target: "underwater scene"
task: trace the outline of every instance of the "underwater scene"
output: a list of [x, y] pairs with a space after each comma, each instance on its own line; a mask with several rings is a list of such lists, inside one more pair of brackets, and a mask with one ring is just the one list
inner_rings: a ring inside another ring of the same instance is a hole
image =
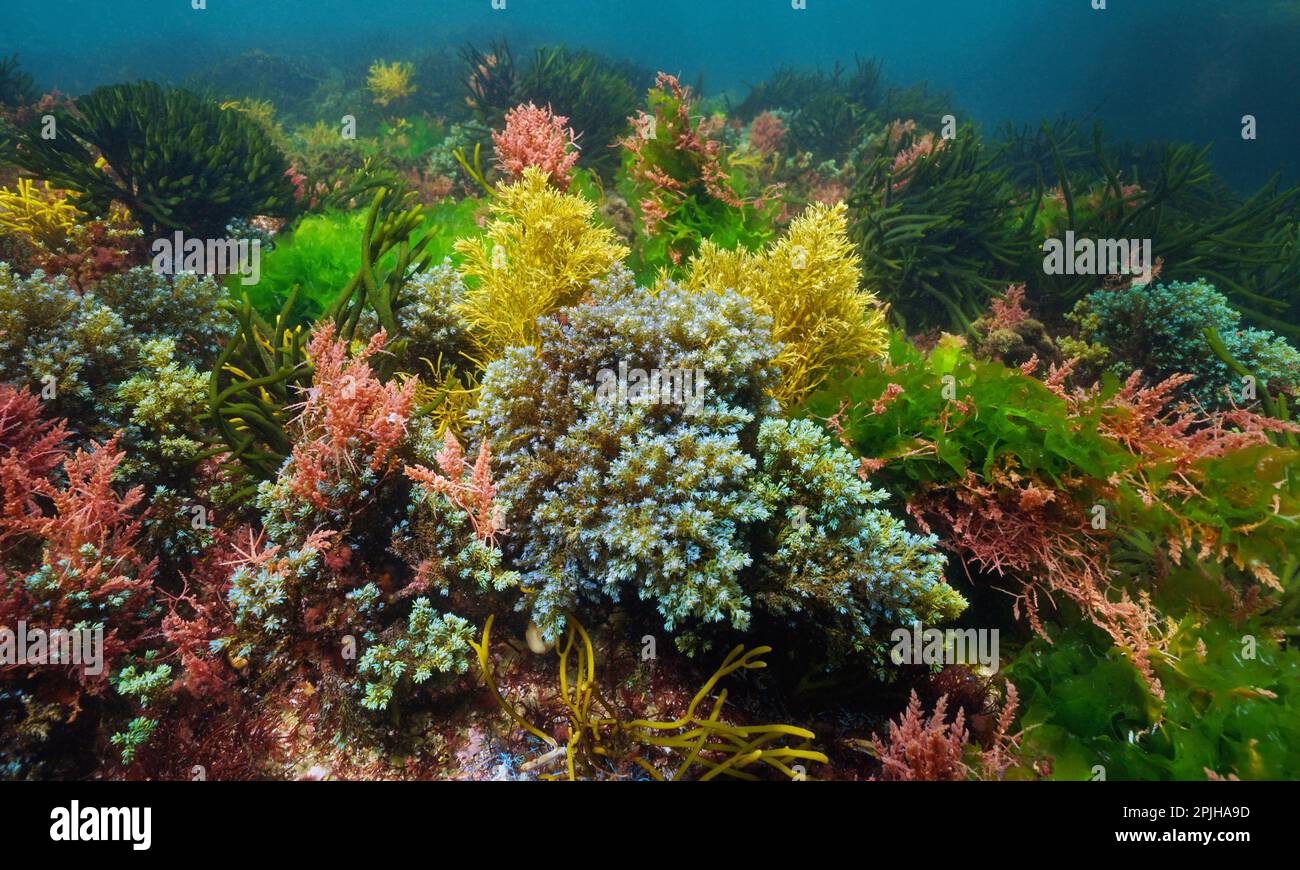
[[122, 0], [0, 0], [0, 780], [1296, 780], [1300, 770], [1300, 0], [933, 0], [924, 4], [849, 0]]

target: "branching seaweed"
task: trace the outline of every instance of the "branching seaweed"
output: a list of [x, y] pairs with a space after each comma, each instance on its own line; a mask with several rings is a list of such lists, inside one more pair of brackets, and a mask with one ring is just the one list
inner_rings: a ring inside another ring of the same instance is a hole
[[[401, 305], [400, 293], [409, 275], [427, 269], [433, 257], [425, 252], [437, 231], [433, 229], [412, 242], [410, 236], [423, 224], [424, 216], [421, 206], [387, 212], [384, 208], [388, 190], [381, 188], [374, 196], [361, 239], [362, 263], [356, 274], [331, 307], [329, 314], [335, 321], [342, 339], [350, 342], [355, 336], [358, 323], [367, 309], [373, 310], [379, 325], [391, 336], [400, 336], [402, 331], [394, 315]], [[399, 337], [388, 346], [395, 360], [405, 346]], [[390, 265], [380, 266], [389, 252], [396, 252], [395, 260]]]
[[464, 47], [461, 54], [466, 70], [465, 86], [467, 92], [466, 103], [483, 123], [490, 127], [497, 126], [508, 110], [516, 104], [519, 78], [511, 51], [507, 41], [493, 42], [486, 53], [471, 44]]
[[[1243, 378], [1250, 377], [1257, 382], [1257, 393], [1268, 416], [1283, 422], [1290, 422], [1291, 416], [1286, 393], [1280, 393], [1275, 397], [1271, 394], [1267, 380], [1260, 377], [1258, 372], [1250, 370], [1232, 354], [1223, 338], [1214, 327], [1206, 327], [1203, 332], [1206, 341], [1213, 352], [1232, 372]], [[1285, 446], [1296, 447], [1298, 443], [1296, 433], [1289, 431], [1280, 431], [1271, 434], [1274, 441]]]
[[[1054, 220], [1046, 210], [1037, 222], [1044, 235], [1058, 237], [1071, 230], [1078, 238], [1151, 240], [1153, 257], [1162, 265], [1162, 277], [1173, 280], [1208, 279], [1227, 294], [1235, 306], [1257, 323], [1294, 338], [1300, 331], [1292, 322], [1296, 304], [1294, 287], [1300, 278], [1300, 253], [1294, 243], [1295, 217], [1300, 191], [1279, 189], [1276, 178], [1243, 200], [1225, 189], [1208, 161], [1210, 148], [1174, 143], [1135, 159], [1126, 172], [1120, 161], [1125, 151], [1107, 147], [1100, 125], [1093, 127], [1092, 166], [1086, 173], [1076, 169], [1081, 161], [1077, 146], [1059, 143], [1051, 125], [1044, 123], [1041, 138], [1051, 163], [1038, 169], [1040, 177], [1057, 178], [1058, 186], [1051, 194], [1064, 208]], [[1041, 303], [1064, 310], [1097, 286], [1094, 276], [1046, 276], [1036, 270], [1031, 294]]]
[[21, 129], [15, 162], [54, 185], [77, 193], [76, 206], [89, 214], [107, 217], [114, 201], [123, 203], [148, 232], [179, 230], [201, 237], [219, 237], [230, 219], [258, 215], [290, 216], [297, 210], [287, 160], [263, 129], [241, 112], [228, 111], [188, 90], [167, 90], [152, 82], [101, 86], [77, 101], [77, 112], [55, 111], [60, 136], [44, 139], [39, 124], [29, 123]]
[[550, 108], [557, 114], [566, 116], [579, 137], [585, 165], [591, 166], [607, 178], [611, 178], [618, 164], [618, 153], [613, 147], [626, 128], [628, 118], [636, 111], [637, 93], [626, 71], [591, 51], [574, 51], [560, 47], [538, 49], [531, 64], [519, 82], [520, 101], [533, 101], [537, 106]]
[[285, 429], [289, 419], [288, 409], [294, 402], [293, 389], [310, 387], [312, 370], [305, 353], [302, 328], [291, 329], [289, 313], [296, 295], [295, 289], [273, 324], [269, 324], [255, 312], [247, 297], [238, 311], [239, 329], [227, 343], [212, 371], [209, 381], [209, 417], [219, 439], [217, 445], [196, 459], [221, 457], [227, 465], [239, 464], [254, 480], [235, 497], [251, 497], [258, 481], [274, 478], [294, 444]]
[[1018, 219], [1012, 204], [1016, 194], [1005, 173], [996, 168], [973, 127], [965, 127], [951, 140], [936, 142], [906, 133], [868, 165], [848, 202], [855, 218], [851, 233], [860, 248], [866, 285], [894, 304], [893, 314], [909, 326], [957, 326], [967, 331], [993, 295], [1000, 293], [1030, 258], [1034, 210]]
[[[829, 762], [825, 755], [808, 747], [815, 735], [808, 729], [787, 725], [736, 726], [720, 719], [728, 695], [724, 688], [714, 699], [710, 694], [722, 679], [737, 671], [762, 669], [767, 666], [761, 657], [772, 650], [764, 645], [747, 651], [743, 645], [736, 646], [693, 698], [683, 716], [671, 721], [621, 718], [619, 711], [603, 697], [597, 685], [594, 647], [586, 630], [570, 615], [566, 639], [558, 647], [560, 692], [568, 717], [568, 737], [564, 743], [528, 722], [502, 695], [494, 678], [490, 653], [490, 634], [494, 617], [487, 618], [480, 642], [472, 642], [486, 683], [507, 715], [521, 728], [553, 748], [525, 766], [533, 770], [563, 757], [566, 768], [564, 774], [542, 775], [547, 780], [577, 780], [579, 775], [601, 770], [603, 761], [628, 758], [656, 780], [682, 781], [690, 772], [699, 772], [701, 781], [723, 776], [756, 781], [759, 777], [747, 768], [762, 764], [794, 780], [806, 777], [795, 765], [799, 762]], [[667, 777], [639, 753], [650, 746], [673, 752], [679, 762]], [[801, 741], [788, 746], [786, 741]]]

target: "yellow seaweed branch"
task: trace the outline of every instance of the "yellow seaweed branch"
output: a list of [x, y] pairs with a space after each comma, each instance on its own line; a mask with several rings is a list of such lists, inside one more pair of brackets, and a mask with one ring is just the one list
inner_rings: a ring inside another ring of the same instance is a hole
[[388, 64], [378, 59], [368, 70], [367, 86], [374, 96], [374, 103], [384, 106], [413, 94], [417, 89], [413, 82], [414, 68], [411, 63], [399, 62]]
[[0, 186], [0, 228], [26, 237], [31, 241], [49, 248], [56, 248], [64, 244], [82, 216], [78, 209], [68, 201], [68, 192], [52, 187], [47, 180], [38, 188], [30, 178], [21, 177], [17, 180], [15, 190]]
[[[480, 643], [472, 642], [486, 683], [507, 715], [520, 727], [553, 748], [523, 767], [534, 770], [563, 757], [566, 769], [564, 774], [543, 775], [543, 779], [579, 779], [579, 775], [600, 771], [600, 761], [616, 757], [628, 758], [656, 780], [680, 781], [696, 770], [701, 780], [725, 777], [753, 780], [760, 778], [748, 768], [761, 764], [792, 779], [806, 778], [794, 765], [801, 761], [827, 763], [827, 756], [810, 748], [815, 733], [803, 728], [783, 724], [739, 726], [720, 720], [727, 697], [725, 688], [714, 699], [710, 696], [721, 680], [736, 671], [760, 669], [767, 666], [761, 657], [772, 650], [764, 645], [747, 651], [742, 644], [733, 649], [693, 698], [683, 716], [673, 721], [626, 720], [603, 698], [597, 686], [594, 649], [590, 637], [581, 624], [570, 615], [565, 642], [556, 649], [559, 659], [559, 690], [568, 718], [568, 738], [564, 744], [527, 721], [500, 693], [493, 674], [490, 653], [490, 633], [494, 618], [488, 617]], [[647, 747], [665, 748], [680, 758], [668, 777], [640, 754]], [[698, 713], [710, 699], [707, 717]]]

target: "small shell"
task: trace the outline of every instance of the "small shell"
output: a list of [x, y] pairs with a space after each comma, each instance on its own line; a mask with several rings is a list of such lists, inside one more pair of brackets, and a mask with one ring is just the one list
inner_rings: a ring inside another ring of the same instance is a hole
[[226, 654], [226, 659], [231, 666], [238, 671], [242, 671], [247, 668], [249, 663], [247, 659], [243, 657], [234, 654], [232, 649], [227, 649]]
[[552, 649], [553, 644], [545, 639], [541, 631], [531, 620], [525, 632], [525, 639], [530, 650], [536, 654], [544, 654]]

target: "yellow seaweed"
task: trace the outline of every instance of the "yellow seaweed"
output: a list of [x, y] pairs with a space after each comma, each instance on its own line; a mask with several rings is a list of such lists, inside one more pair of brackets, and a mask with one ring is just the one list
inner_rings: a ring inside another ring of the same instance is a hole
[[386, 63], [382, 60], [377, 60], [369, 69], [367, 83], [376, 104], [383, 106], [412, 95], [417, 89], [413, 82], [414, 68], [412, 64], [405, 62]]
[[838, 366], [855, 364], [882, 355], [889, 341], [884, 309], [873, 293], [860, 288], [860, 260], [847, 233], [847, 208], [839, 202], [833, 206], [813, 204], [791, 223], [788, 233], [762, 251], [724, 250], [706, 239], [691, 262], [682, 285], [695, 292], [734, 290], [752, 300], [759, 311], [772, 317], [774, 338], [783, 346], [776, 360], [783, 379], [772, 392], [784, 409], [797, 405]]
[[30, 178], [18, 178], [16, 190], [0, 186], [0, 227], [47, 248], [58, 248], [66, 243], [70, 234], [84, 216], [68, 199], [68, 192], [51, 186], [48, 182], [43, 182], [39, 188]]
[[499, 185], [490, 206], [494, 218], [484, 239], [460, 239], [455, 248], [464, 258], [462, 270], [471, 285], [459, 310], [473, 333], [484, 364], [496, 358], [508, 347], [537, 344], [537, 319], [579, 301], [592, 279], [603, 277], [629, 253], [610, 228], [598, 226], [594, 220], [595, 207], [581, 196], [563, 193], [550, 184], [546, 174], [530, 166], [517, 183]]
[[[541, 778], [578, 780], [579, 776], [599, 769], [602, 761], [617, 757], [631, 760], [654, 779], [680, 781], [694, 770], [702, 781], [723, 776], [754, 781], [760, 777], [746, 768], [762, 764], [792, 779], [806, 779], [806, 774], [795, 766], [800, 762], [828, 763], [827, 756], [809, 747], [815, 733], [803, 728], [784, 724], [735, 726], [720, 719], [728, 695], [725, 689], [712, 699], [707, 717], [699, 713], [720, 680], [737, 671], [760, 669], [767, 666], [761, 657], [772, 649], [763, 645], [747, 651], [743, 645], [735, 647], [692, 699], [684, 715], [674, 721], [626, 720], [602, 697], [597, 684], [593, 643], [582, 625], [569, 615], [566, 641], [558, 647], [560, 695], [568, 713], [568, 736], [565, 744], [530, 723], [503, 697], [495, 681], [490, 654], [490, 635], [494, 617], [487, 619], [480, 642], [471, 642], [487, 685], [504, 711], [518, 726], [553, 748], [520, 769], [538, 769], [562, 757], [565, 762], [565, 774], [545, 774]], [[646, 747], [664, 748], [678, 756], [678, 762], [668, 777], [641, 755]]]

